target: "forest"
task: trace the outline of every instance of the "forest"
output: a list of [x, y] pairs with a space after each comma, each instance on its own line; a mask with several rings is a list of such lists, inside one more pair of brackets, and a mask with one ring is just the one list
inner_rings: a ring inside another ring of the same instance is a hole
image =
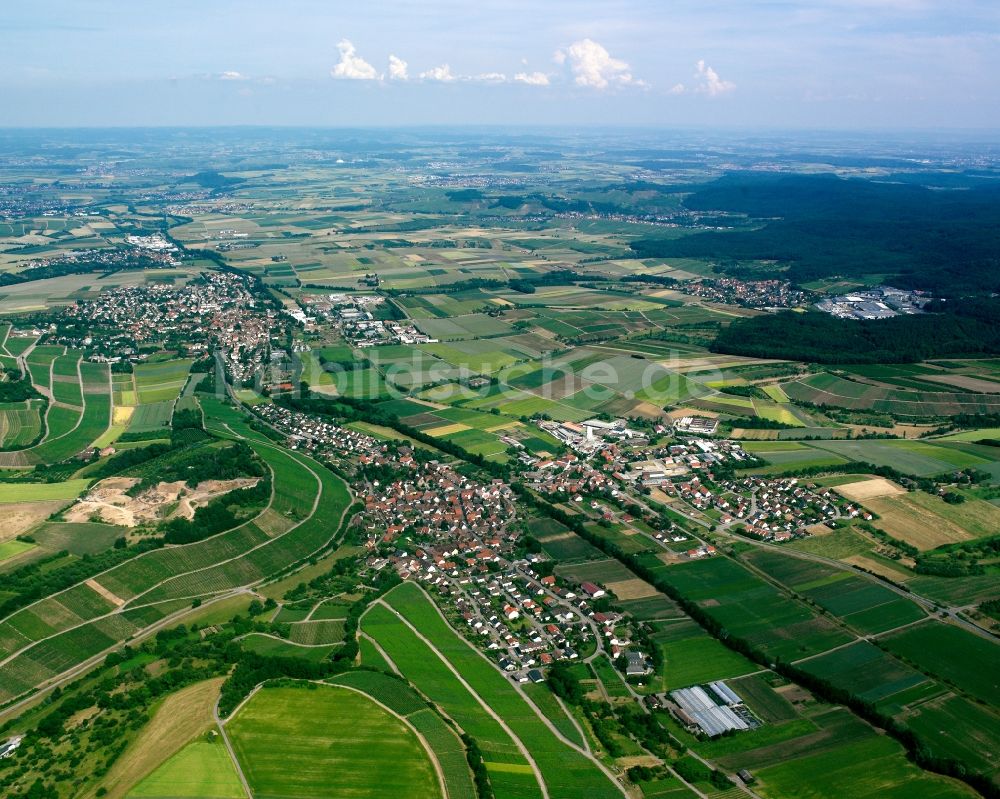
[[796, 313], [790, 311], [741, 319], [722, 329], [710, 347], [713, 351], [755, 357], [778, 358], [818, 363], [912, 363], [931, 358], [988, 355], [1000, 352], [1000, 302], [996, 299], [974, 299], [947, 303], [934, 303], [929, 306], [935, 312], [880, 320], [844, 320], [819, 312]]
[[[961, 190], [934, 190], [924, 186], [828, 176], [772, 175], [733, 173], [696, 190], [683, 201], [687, 209], [696, 212], [725, 212], [733, 215], [732, 224], [743, 226], [748, 218], [761, 226], [753, 230], [711, 231], [678, 238], [642, 238], [630, 244], [638, 258], [696, 257], [716, 259], [722, 271], [738, 276], [751, 272], [757, 277], [782, 277], [799, 284], [831, 277], [866, 278], [874, 274], [899, 287], [927, 290], [943, 298], [1000, 291], [1000, 188], [972, 180]], [[772, 270], [753, 262], [776, 262]]]

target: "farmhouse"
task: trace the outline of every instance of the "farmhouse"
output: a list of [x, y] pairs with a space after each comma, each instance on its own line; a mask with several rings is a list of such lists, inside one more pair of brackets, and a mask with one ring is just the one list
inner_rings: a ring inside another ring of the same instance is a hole
[[589, 582], [583, 582], [580, 588], [592, 599], [600, 598], [606, 595], [605, 590], [594, 584]]
[[630, 677], [635, 676], [645, 676], [650, 672], [644, 656], [639, 652], [625, 651], [626, 665], [626, 676]]

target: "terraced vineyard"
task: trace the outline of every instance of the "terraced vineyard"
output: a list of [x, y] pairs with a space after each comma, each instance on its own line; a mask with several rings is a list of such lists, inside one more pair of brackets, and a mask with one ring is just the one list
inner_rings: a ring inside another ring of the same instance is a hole
[[107, 365], [82, 360], [81, 353], [54, 346], [35, 346], [25, 359], [27, 368], [36, 389], [50, 399], [44, 419], [45, 432], [40, 442], [25, 449], [13, 449], [19, 443], [29, 444], [38, 437], [42, 420], [36, 425], [39, 403], [30, 400], [11, 415], [11, 409], [5, 409], [0, 421], [0, 427], [7, 430], [3, 437], [4, 444], [10, 451], [0, 453], [0, 467], [13, 468], [58, 462], [75, 455], [88, 448], [107, 430], [111, 423], [112, 403], [110, 373]]
[[[142, 554], [71, 588], [48, 597], [10, 615], [0, 623], [0, 702], [4, 702], [125, 640], [196, 600], [226, 593], [257, 582], [305, 558], [327, 544], [337, 534], [339, 522], [350, 501], [344, 482], [305, 456], [293, 455], [256, 437], [249, 443], [269, 467], [273, 481], [273, 496], [267, 509], [258, 517], [234, 529], [192, 544], [167, 547]], [[236, 413], [226, 434], [234, 436], [233, 428], [242, 423]]]

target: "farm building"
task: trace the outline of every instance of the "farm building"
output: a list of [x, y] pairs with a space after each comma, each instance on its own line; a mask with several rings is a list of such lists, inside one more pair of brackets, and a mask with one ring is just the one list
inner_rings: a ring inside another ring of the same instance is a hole
[[740, 731], [756, 728], [760, 723], [742, 703], [741, 699], [722, 682], [709, 685], [710, 691], [725, 704], [720, 705], [702, 686], [695, 686], [670, 692], [670, 696], [678, 709], [674, 713], [677, 718], [690, 726], [697, 726], [702, 732], [711, 738], [731, 730]]
[[606, 594], [605, 590], [590, 582], [585, 582], [581, 584], [581, 589], [585, 594], [592, 599], [602, 598]]

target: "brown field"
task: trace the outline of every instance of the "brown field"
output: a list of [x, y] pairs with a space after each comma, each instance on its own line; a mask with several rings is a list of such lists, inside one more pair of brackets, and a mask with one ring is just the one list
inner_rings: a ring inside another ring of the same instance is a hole
[[732, 432], [732, 438], [740, 440], [778, 440], [778, 430], [734, 428]]
[[668, 412], [667, 416], [672, 419], [678, 419], [687, 416], [700, 416], [712, 418], [717, 418], [719, 413], [707, 410], [698, 409], [687, 407], [679, 407]]
[[964, 541], [993, 533], [1000, 528], [1000, 508], [985, 502], [971, 500], [959, 506], [947, 506], [939, 498], [917, 492], [903, 496], [883, 497], [865, 501], [864, 505], [882, 517], [875, 524], [891, 535], [908, 542], [921, 549], [930, 549], [942, 544]]
[[613, 593], [621, 600], [629, 600], [646, 598], [657, 595], [658, 591], [654, 588], [650, 584], [639, 578], [635, 578], [606, 584], [606, 588]]
[[653, 403], [645, 402], [641, 402], [632, 409], [632, 413], [649, 419], [659, 419], [666, 415], [662, 409]]
[[113, 604], [119, 607], [125, 604], [125, 601], [109, 590], [97, 582], [95, 579], [92, 578], [85, 581], [86, 585]]
[[861, 555], [853, 555], [842, 559], [844, 562], [852, 564], [889, 578], [898, 582], [904, 582], [913, 576], [913, 575], [901, 569], [895, 568], [881, 561], [877, 560]]
[[966, 375], [953, 375], [934, 375], [932, 376], [922, 375], [920, 379], [924, 381], [929, 381], [957, 387], [976, 392], [989, 393], [1000, 393], [1000, 384], [994, 381]]
[[[138, 737], [114, 764], [103, 782], [108, 799], [122, 799], [128, 791], [163, 762], [181, 749], [187, 743], [214, 725], [213, 710], [224, 678], [220, 677], [192, 685], [168, 696], [153, 717], [140, 732]], [[95, 796], [96, 789], [85, 794], [85, 799]]]
[[6, 503], [2, 505], [3, 523], [0, 527], [0, 543], [12, 539], [44, 521], [69, 503], [65, 500], [54, 500], [18, 503]]
[[838, 486], [834, 490], [850, 500], [860, 502], [866, 500], [890, 496], [895, 496], [907, 493], [902, 487], [885, 478], [877, 477]]
[[831, 528], [822, 523], [819, 523], [811, 525], [804, 528], [805, 530], [810, 536], [815, 537], [827, 535], [833, 532]]

